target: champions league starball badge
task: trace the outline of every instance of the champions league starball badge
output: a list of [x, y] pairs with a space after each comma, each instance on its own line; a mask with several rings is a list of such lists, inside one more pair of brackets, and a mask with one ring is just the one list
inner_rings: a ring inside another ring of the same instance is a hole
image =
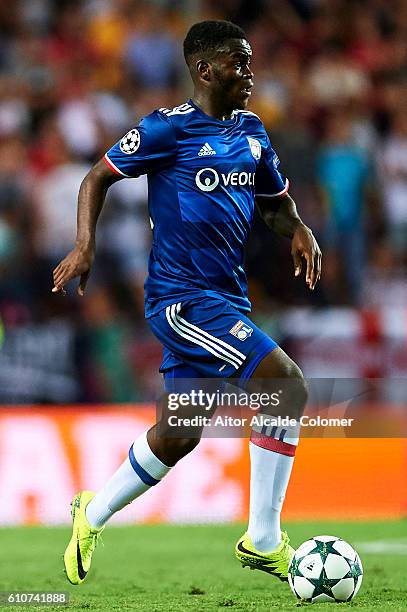
[[123, 153], [127, 154], [131, 154], [137, 151], [140, 145], [140, 140], [141, 142], [139, 131], [136, 129], [132, 129], [121, 139], [120, 144], [120, 149]]

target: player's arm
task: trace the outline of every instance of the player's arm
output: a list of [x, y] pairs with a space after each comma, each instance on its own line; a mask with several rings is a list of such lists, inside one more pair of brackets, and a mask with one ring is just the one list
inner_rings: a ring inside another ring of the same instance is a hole
[[75, 277], [80, 276], [80, 283], [78, 289], [79, 295], [83, 295], [93, 262], [95, 254], [95, 236], [97, 220], [102, 209], [108, 188], [115, 182], [123, 178], [134, 178], [152, 171], [157, 171], [173, 163], [177, 150], [177, 143], [172, 125], [168, 118], [159, 111], [155, 111], [142, 120], [138, 127], [132, 129], [105, 154], [104, 158], [93, 167], [82, 183], [79, 191], [77, 221], [77, 236], [74, 249], [63, 259], [53, 272], [54, 285], [53, 292], [64, 292], [64, 285]]
[[83, 295], [95, 256], [95, 237], [97, 221], [103, 206], [108, 188], [114, 183], [124, 177], [113, 172], [102, 159], [94, 165], [81, 183], [78, 198], [77, 221], [77, 235], [74, 247], [53, 271], [54, 288], [51, 290], [55, 293], [61, 292], [65, 294], [64, 285], [76, 277], [80, 277], [78, 291], [79, 295]]
[[294, 200], [287, 193], [281, 196], [256, 195], [256, 203], [260, 213], [267, 226], [277, 234], [291, 238], [291, 251], [294, 263], [295, 271], [295, 276], [299, 276], [302, 270], [303, 258], [306, 262], [306, 282], [312, 291], [321, 275], [321, 265], [322, 255], [317, 242], [310, 228], [305, 225], [298, 214]]
[[279, 170], [280, 160], [271, 145], [268, 135], [264, 131], [264, 138], [261, 156], [256, 173], [256, 203], [263, 218], [268, 227], [278, 234], [291, 238], [291, 251], [294, 263], [295, 277], [301, 274], [304, 258], [306, 262], [306, 282], [310, 289], [314, 289], [321, 274], [321, 251], [310, 229], [302, 221], [298, 214], [294, 200], [288, 195], [289, 181]]

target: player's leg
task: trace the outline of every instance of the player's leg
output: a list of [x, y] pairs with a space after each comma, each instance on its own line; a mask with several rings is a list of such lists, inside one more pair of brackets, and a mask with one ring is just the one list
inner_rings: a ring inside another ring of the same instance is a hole
[[[89, 570], [93, 554], [98, 538], [107, 522], [113, 515], [154, 486], [158, 484], [176, 463], [197, 446], [203, 428], [195, 428], [193, 437], [172, 437], [167, 428], [168, 420], [168, 404], [164, 396], [161, 405], [161, 418], [158, 423], [138, 437], [131, 446], [127, 457], [117, 470], [102, 488], [95, 494], [89, 491], [83, 491], [75, 496], [72, 503], [73, 533], [64, 556], [65, 567], [68, 578], [72, 584], [79, 584], [84, 581]], [[197, 378], [198, 374], [190, 368], [177, 368], [177, 375], [186, 378]], [[184, 407], [184, 411], [188, 412], [188, 407]]]
[[[168, 408], [167, 393], [159, 401], [157, 413], [160, 417], [157, 423], [137, 438], [131, 446], [127, 457], [119, 468], [90, 502], [86, 510], [86, 517], [93, 528], [102, 528], [113, 515], [152, 487], [158, 484], [176, 463], [188, 454], [198, 445], [202, 432], [203, 427], [188, 429], [188, 436], [176, 435], [169, 425], [169, 417], [171, 413]], [[179, 386], [186, 380], [192, 380], [199, 377], [198, 372], [191, 367], [183, 364], [172, 368], [167, 374], [172, 375], [165, 378], [166, 393], [177, 386], [176, 381], [180, 381]], [[189, 406], [183, 406], [176, 411], [179, 418], [191, 416], [191, 410]]]
[[[117, 470], [102, 488], [95, 494], [89, 491], [82, 491], [73, 497], [72, 506], [73, 534], [64, 555], [65, 570], [69, 581], [73, 584], [79, 584], [84, 581], [90, 568], [92, 557], [97, 541], [107, 522], [113, 515], [161, 481], [179, 459], [195, 448], [200, 439], [177, 439], [171, 440], [171, 444], [166, 444], [162, 438], [156, 436], [156, 426], [140, 435], [131, 446], [127, 457]], [[161, 457], [167, 461], [165, 464]]]
[[[253, 428], [249, 444], [251, 463], [249, 524], [247, 533], [239, 540], [236, 549], [236, 555], [243, 564], [276, 574], [281, 579], [286, 580], [288, 564], [293, 552], [286, 534], [281, 531], [280, 518], [283, 503], [291, 474], [298, 437], [299, 427], [264, 426]], [[248, 389], [272, 392], [276, 386], [281, 387], [280, 403], [277, 410], [266, 412], [275, 416], [286, 416], [298, 420], [303, 411], [307, 396], [306, 384], [300, 369], [280, 348], [276, 348], [262, 359], [252, 374]]]
[[128, 455], [121, 465], [101, 489], [95, 494], [89, 491], [82, 491], [73, 497], [72, 506], [73, 534], [64, 555], [65, 568], [68, 580], [73, 584], [79, 584], [84, 581], [90, 568], [93, 553], [99, 536], [103, 530], [106, 523], [113, 515], [135, 499], [160, 482], [173, 466], [165, 464], [152, 450], [147, 439], [147, 432], [143, 432], [130, 447]]
[[[166, 377], [166, 389], [172, 391], [171, 380], [176, 379], [176, 391], [185, 383], [189, 392], [193, 379], [222, 379], [225, 372], [228, 377], [241, 371], [243, 377], [254, 374], [251, 370], [261, 362], [277, 345], [245, 317], [223, 300], [208, 298], [191, 300], [169, 306], [149, 321], [152, 330], [165, 347], [162, 370], [174, 375]], [[168, 422], [168, 408], [164, 400], [162, 407], [162, 415], [159, 422], [136, 440], [130, 449], [129, 455], [114, 475], [90, 502], [86, 510], [86, 516], [91, 526], [96, 529], [102, 528], [112, 515], [160, 481], [177, 462], [197, 446], [203, 428], [198, 428], [184, 437], [177, 436], [170, 430]], [[184, 410], [185, 416], [192, 416], [188, 405]], [[180, 407], [176, 415], [182, 418]], [[211, 412], [206, 411], [205, 415], [209, 417]]]
[[[207, 298], [177, 303], [168, 307], [152, 323], [153, 330], [161, 341], [173, 351], [182, 355], [183, 360], [190, 365], [195, 364], [202, 378], [216, 379], [222, 376], [250, 392], [271, 391], [270, 384], [279, 382], [283, 390], [278, 411], [270, 414], [298, 418], [302, 412], [306, 401], [306, 386], [300, 369], [279, 347], [246, 316], [229, 303], [216, 298]], [[293, 553], [287, 535], [280, 531], [280, 514], [291, 471], [299, 433], [280, 427], [268, 427], [252, 432], [250, 446], [252, 463], [251, 472], [251, 497], [249, 529], [255, 544], [248, 533], [237, 545], [236, 554], [243, 564], [266, 571], [286, 580], [289, 560]]]
[[[162, 342], [173, 351], [180, 354], [187, 364], [195, 364], [202, 378], [217, 379], [223, 375], [231, 383], [245, 388], [246, 392], [271, 391], [270, 384], [278, 382], [282, 389], [279, 413], [283, 416], [298, 417], [303, 409], [306, 397], [305, 382], [297, 365], [263, 332], [246, 316], [229, 303], [217, 298], [207, 298], [177, 303], [170, 306], [153, 321], [153, 330]], [[276, 427], [253, 432], [250, 443], [252, 460], [252, 491], [250, 513], [250, 532], [259, 548], [254, 545], [248, 534], [237, 544], [236, 555], [243, 564], [266, 571], [286, 580], [289, 560], [293, 552], [286, 535], [280, 532], [280, 513], [292, 466], [297, 439], [288, 429]]]
[[[188, 436], [182, 437], [175, 437], [171, 427], [169, 425], [169, 418], [171, 414], [168, 410], [168, 402], [164, 399], [161, 410], [160, 421], [155, 424], [147, 433], [147, 439], [152, 452], [164, 462], [168, 465], [172, 467], [181, 459], [194, 450], [199, 443], [203, 428], [194, 428], [193, 437], [191, 437], [191, 431]], [[188, 418], [192, 416], [187, 406], [177, 413], [177, 418]]]
[[[298, 438], [298, 428], [276, 427], [253, 428], [249, 444], [251, 461], [251, 496], [248, 532], [257, 550], [266, 551], [272, 550], [281, 542], [280, 516], [292, 469]], [[297, 420], [302, 415], [307, 396], [306, 385], [300, 369], [286, 354], [281, 348], [277, 348], [264, 358], [255, 371], [252, 380], [254, 387], [259, 380], [263, 388], [267, 386], [267, 382], [278, 380], [283, 391], [278, 408], [278, 415], [274, 410], [274, 416], [288, 416]]]

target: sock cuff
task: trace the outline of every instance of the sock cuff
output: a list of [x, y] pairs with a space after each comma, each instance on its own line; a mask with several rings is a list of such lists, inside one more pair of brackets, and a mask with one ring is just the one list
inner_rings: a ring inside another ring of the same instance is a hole
[[293, 444], [285, 442], [285, 441], [268, 436], [253, 430], [252, 430], [250, 439], [250, 443], [251, 443], [258, 447], [284, 455], [292, 457], [295, 455], [297, 444]]
[[152, 451], [147, 440], [147, 432], [143, 432], [135, 441], [129, 451], [129, 458], [132, 465], [135, 470], [146, 484], [155, 485], [168, 473], [171, 468], [163, 463], [161, 461]]

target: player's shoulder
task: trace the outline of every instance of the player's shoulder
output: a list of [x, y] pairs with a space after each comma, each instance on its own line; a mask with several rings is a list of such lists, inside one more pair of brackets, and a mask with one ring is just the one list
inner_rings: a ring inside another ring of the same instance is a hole
[[194, 106], [188, 102], [186, 102], [172, 108], [161, 107], [155, 112], [161, 117], [166, 120], [170, 123], [175, 127], [181, 126], [190, 120], [192, 116], [197, 114]]
[[235, 111], [238, 117], [238, 126], [246, 135], [250, 140], [255, 140], [259, 142], [262, 148], [268, 148], [269, 144], [269, 141], [266, 129], [262, 121], [258, 115], [251, 111], [245, 110], [239, 110]]
[[195, 107], [187, 102], [172, 108], [161, 107], [144, 117], [141, 123], [145, 128], [158, 134], [164, 139], [166, 138], [177, 139], [190, 125], [192, 115], [197, 115]]
[[261, 119], [258, 115], [251, 111], [245, 110], [235, 110], [234, 112], [238, 117], [241, 123], [248, 127], [256, 128], [264, 132], [265, 130], [263, 123]]
[[156, 141], [163, 144], [176, 141], [176, 127], [171, 119], [173, 118], [168, 112], [169, 109], [163, 108], [159, 108], [144, 116], [139, 124], [139, 128], [141, 128], [141, 132], [147, 134]]

